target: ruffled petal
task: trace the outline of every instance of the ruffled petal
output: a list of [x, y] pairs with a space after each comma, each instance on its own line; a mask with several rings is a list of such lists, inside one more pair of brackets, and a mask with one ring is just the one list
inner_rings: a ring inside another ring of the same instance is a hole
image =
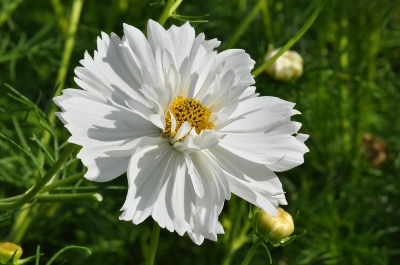
[[226, 50], [220, 53], [216, 57], [216, 61], [217, 65], [224, 65], [222, 70], [219, 74], [223, 76], [228, 71], [232, 69], [237, 77], [237, 86], [243, 86], [247, 87], [255, 83], [253, 76], [251, 75], [251, 71], [254, 67], [255, 61], [251, 59], [249, 55], [243, 50], [237, 49], [229, 49], [231, 50]]
[[[152, 50], [154, 57], [156, 57], [156, 52], [159, 48], [162, 54], [166, 49], [168, 51], [171, 56], [171, 58], [174, 60], [170, 63], [174, 63], [176, 66], [175, 56], [176, 58], [175, 53], [174, 46], [171, 40], [170, 36], [167, 32], [161, 25], [154, 21], [150, 19], [147, 26], [147, 31], [148, 41]], [[168, 65], [164, 65], [164, 68], [168, 68], [170, 66]]]
[[229, 184], [221, 168], [206, 151], [200, 151], [190, 155], [194, 166], [201, 177], [204, 188], [204, 196], [201, 198], [197, 197], [194, 218], [193, 228], [189, 235], [196, 244], [201, 244], [205, 237], [216, 242], [217, 239], [217, 234], [223, 233], [222, 227], [218, 221], [218, 217], [224, 205], [224, 201], [230, 199], [230, 189]]
[[216, 162], [223, 170], [229, 182], [232, 192], [253, 204], [255, 204], [271, 214], [275, 214], [276, 208], [279, 204], [287, 204], [281, 184], [275, 173], [264, 165], [251, 162], [236, 155], [219, 146], [215, 146], [207, 150]]
[[123, 105], [126, 98], [143, 98], [139, 90], [143, 81], [141, 77], [138, 73], [139, 66], [131, 61], [128, 51], [119, 47], [122, 43], [120, 39], [115, 34], [111, 34], [111, 38], [106, 33], [102, 33], [102, 38], [99, 37], [97, 41], [97, 46], [98, 50], [94, 52], [94, 57], [92, 58], [86, 51], [84, 59], [79, 62], [85, 67], [78, 67], [74, 70], [79, 79], [75, 79], [80, 87], [94, 94], [100, 93], [107, 98], [112, 100], [118, 104]]
[[[159, 129], [150, 123], [126, 108], [108, 105], [103, 102], [96, 101], [89, 98], [79, 97], [65, 97], [68, 99], [62, 100], [57, 99], [57, 103], [61, 106], [64, 112], [59, 115], [65, 123], [65, 127], [69, 130], [72, 135], [68, 141], [82, 146], [83, 147], [78, 154], [84, 165], [88, 167], [88, 171], [85, 176], [88, 179], [101, 182], [110, 180], [126, 172], [128, 161], [133, 149], [141, 138], [145, 136], [158, 135]], [[124, 155], [113, 156], [113, 151], [127, 151]], [[65, 94], [70, 94], [70, 91]]]
[[218, 130], [226, 135], [223, 139], [219, 140], [219, 145], [229, 151], [243, 158], [256, 163], [265, 164], [272, 170], [278, 172], [288, 170], [301, 164], [304, 162], [304, 154], [309, 151], [304, 142], [306, 138], [292, 136], [297, 134], [302, 124], [297, 122], [289, 121], [291, 116], [300, 112], [292, 109], [295, 104], [273, 97], [260, 97], [256, 98], [251, 98], [241, 102], [229, 118], [233, 120], [228, 123], [224, 127], [220, 126]]
[[139, 224], [151, 215], [156, 222], [163, 228], [167, 228], [170, 231], [176, 231], [181, 235], [191, 230], [190, 221], [192, 217], [194, 204], [196, 197], [190, 178], [187, 173], [186, 163], [182, 154], [170, 148], [168, 141], [162, 138], [155, 138], [145, 137], [140, 142], [135, 149], [129, 165], [128, 176], [129, 189], [126, 201], [122, 208], [123, 212], [119, 219], [124, 220], [131, 220], [134, 224]]
[[227, 133], [225, 137], [219, 140], [219, 145], [229, 151], [236, 154], [241, 157], [253, 162], [261, 164], [266, 164], [271, 170], [279, 172], [288, 170], [303, 163], [304, 161], [303, 155], [310, 150], [304, 145], [304, 143], [296, 139], [296, 137], [289, 135], [266, 134], [246, 133]]
[[180, 66], [183, 61], [186, 57], [189, 57], [195, 38], [195, 33], [194, 28], [190, 26], [189, 22], [186, 22], [185, 24], [180, 27], [175, 27], [177, 26], [173, 25], [167, 31], [172, 41], [172, 44], [174, 48], [176, 59], [176, 64], [177, 68], [180, 68]]

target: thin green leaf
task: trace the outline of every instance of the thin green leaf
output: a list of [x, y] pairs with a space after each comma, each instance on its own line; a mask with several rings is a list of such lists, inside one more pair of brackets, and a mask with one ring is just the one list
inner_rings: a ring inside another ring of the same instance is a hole
[[0, 133], [0, 138], [2, 138], [9, 142], [14, 146], [16, 147], [23, 152], [28, 156], [29, 156], [39, 171], [42, 177], [44, 174], [43, 168], [40, 165], [36, 158], [35, 157], [31, 152], [30, 150], [26, 150], [22, 147], [16, 143], [11, 139]]
[[69, 246], [65, 247], [56, 253], [46, 264], [46, 265], [50, 265], [54, 262], [57, 257], [66, 251], [71, 249], [84, 250], [91, 254], [91, 252], [89, 248], [84, 247], [80, 246], [76, 246], [72, 245], [73, 246]]
[[264, 242], [262, 243], [261, 243], [263, 247], [266, 251], [269, 258], [270, 264], [272, 264], [272, 258], [268, 248]]
[[49, 150], [45, 147], [41, 140], [39, 140], [35, 134], [33, 134], [31, 140], [35, 141], [41, 149], [46, 155], [49, 160], [50, 160], [50, 161], [52, 165], [55, 161], [55, 158], [51, 155]]
[[15, 213], [9, 214], [8, 212], [7, 214], [1, 215], [0, 218], [0, 227], [3, 227], [11, 224], [15, 222], [14, 217]]

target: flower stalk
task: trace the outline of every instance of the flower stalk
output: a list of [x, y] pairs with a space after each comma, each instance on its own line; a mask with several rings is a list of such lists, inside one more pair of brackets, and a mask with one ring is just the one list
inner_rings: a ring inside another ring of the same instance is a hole
[[253, 78], [257, 76], [261, 73], [286, 51], [290, 49], [304, 34], [311, 26], [320, 13], [324, 6], [327, 1], [324, 1], [312, 14], [310, 17], [296, 35], [289, 40], [280, 50], [280, 51], [256, 69], [252, 72]]
[[146, 263], [144, 264], [149, 265], [153, 265], [157, 248], [160, 230], [160, 227], [157, 222], [154, 221], [153, 224], [153, 229], [152, 231], [150, 244], [147, 256]]
[[43, 195], [39, 195], [34, 198], [39, 202], [43, 203], [64, 202], [84, 202], [82, 201], [89, 202], [101, 202], [103, 198], [99, 193], [83, 193], [79, 194], [59, 194]]
[[248, 27], [260, 10], [265, 0], [259, 0], [257, 4], [255, 5], [251, 11], [243, 21], [235, 32], [234, 34], [227, 45], [226, 45], [225, 49], [229, 49], [233, 47], [241, 36], [242, 36]]
[[262, 238], [258, 238], [253, 244], [251, 248], [245, 258], [243, 262], [242, 261], [242, 265], [248, 265], [251, 260], [257, 249], [260, 245], [265, 239], [261, 237]]
[[[67, 30], [67, 35], [66, 39], [63, 53], [56, 81], [57, 91], [56, 89], [55, 96], [60, 95], [62, 90], [64, 87], [66, 77], [73, 49], [75, 42], [75, 37], [80, 18], [81, 10], [82, 10], [83, 0], [74, 0], [72, 5], [72, 9], [69, 22], [68, 24], [69, 26]], [[58, 109], [53, 103], [50, 109], [48, 119], [49, 117], [49, 124], [53, 124], [55, 120], [54, 112]], [[50, 137], [50, 133], [46, 131], [43, 137], [45, 145], [49, 142]]]
[[172, 16], [173, 12], [176, 10], [183, 0], [168, 0], [160, 17], [158, 21], [158, 22], [160, 25], [164, 25], [164, 24], [168, 18]]

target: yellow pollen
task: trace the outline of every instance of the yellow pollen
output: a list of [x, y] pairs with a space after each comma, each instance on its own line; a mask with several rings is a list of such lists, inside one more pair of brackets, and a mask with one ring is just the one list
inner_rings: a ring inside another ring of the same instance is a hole
[[[194, 126], [198, 135], [202, 130], [211, 129], [214, 127], [214, 124], [208, 121], [208, 120], [212, 112], [206, 107], [202, 105], [199, 101], [192, 98], [188, 99], [181, 96], [179, 96], [173, 101], [169, 110], [174, 116], [176, 120], [176, 127], [175, 131], [172, 136], [173, 137], [185, 121], [189, 122], [193, 128]], [[170, 115], [168, 112], [165, 117], [166, 124], [165, 131], [162, 136], [166, 138], [171, 136], [171, 120]]]

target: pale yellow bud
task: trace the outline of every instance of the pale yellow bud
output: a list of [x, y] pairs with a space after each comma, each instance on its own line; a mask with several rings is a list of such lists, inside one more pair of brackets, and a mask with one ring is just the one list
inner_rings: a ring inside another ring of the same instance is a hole
[[14, 254], [15, 252], [14, 260], [13, 258], [14, 263], [19, 260], [23, 252], [21, 247], [15, 244], [7, 242], [0, 242], [0, 265], [2, 261], [2, 263], [5, 264], [9, 261]]
[[289, 236], [293, 233], [294, 229], [294, 225], [292, 216], [281, 208], [279, 206], [277, 209], [276, 218], [270, 215], [262, 210], [258, 213], [258, 229], [261, 234], [269, 233], [268, 240], [273, 244], [277, 244], [283, 239]]
[[[284, 81], [289, 81], [293, 79], [297, 78], [301, 76], [303, 72], [303, 60], [301, 56], [297, 52], [293, 51], [285, 51], [278, 59], [265, 70], [267, 73], [276, 79]], [[265, 57], [265, 61], [266, 61], [273, 57], [277, 53], [279, 52], [280, 48], [268, 53]]]

